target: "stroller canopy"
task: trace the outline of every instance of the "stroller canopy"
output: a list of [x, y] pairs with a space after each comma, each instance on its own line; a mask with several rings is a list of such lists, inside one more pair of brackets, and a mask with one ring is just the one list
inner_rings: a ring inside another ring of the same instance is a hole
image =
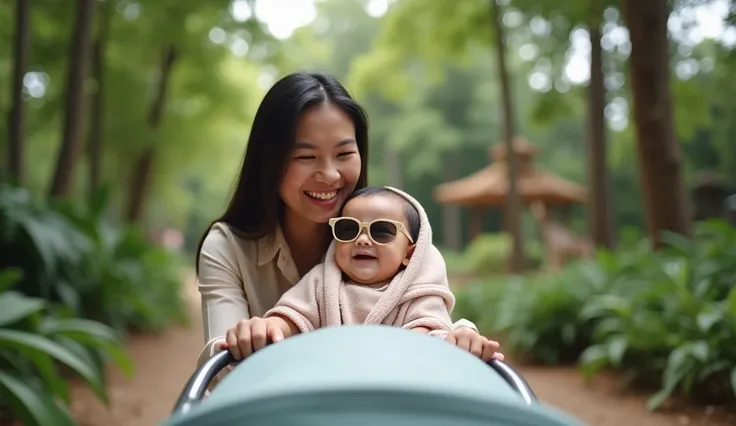
[[393, 327], [360, 325], [327, 328], [293, 337], [258, 352], [239, 365], [219, 383], [210, 396], [188, 412], [174, 414], [164, 426], [232, 426], [236, 425], [277, 426], [297, 425], [310, 426], [348, 425], [353, 426], [482, 426], [571, 426], [582, 424], [555, 409], [542, 405], [527, 405], [512, 387], [490, 367], [476, 357], [437, 338]]

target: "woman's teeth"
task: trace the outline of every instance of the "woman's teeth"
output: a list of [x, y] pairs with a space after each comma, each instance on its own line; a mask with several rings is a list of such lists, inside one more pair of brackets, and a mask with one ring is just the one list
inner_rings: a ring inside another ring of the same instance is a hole
[[322, 192], [309, 191], [305, 191], [305, 194], [313, 198], [321, 200], [330, 200], [336, 197], [338, 191]]

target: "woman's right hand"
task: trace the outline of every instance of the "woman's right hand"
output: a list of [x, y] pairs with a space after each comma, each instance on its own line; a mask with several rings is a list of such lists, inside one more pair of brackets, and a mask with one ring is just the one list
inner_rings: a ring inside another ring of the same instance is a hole
[[284, 339], [284, 334], [281, 328], [271, 318], [267, 319], [256, 317], [242, 320], [237, 323], [227, 331], [225, 341], [220, 348], [228, 349], [236, 360], [239, 361], [249, 356], [256, 351], [264, 348], [270, 341], [274, 343], [278, 342]]

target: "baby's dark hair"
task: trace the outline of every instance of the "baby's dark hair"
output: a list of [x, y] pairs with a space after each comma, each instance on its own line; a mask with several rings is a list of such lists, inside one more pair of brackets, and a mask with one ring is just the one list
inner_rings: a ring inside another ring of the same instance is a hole
[[399, 200], [404, 204], [404, 215], [407, 223], [406, 224], [410, 235], [415, 243], [417, 242], [419, 235], [421, 221], [419, 213], [412, 203], [401, 195], [383, 186], [370, 186], [354, 191], [348, 198], [344, 204], [355, 198], [363, 196], [368, 197], [382, 195], [386, 195], [394, 197]]

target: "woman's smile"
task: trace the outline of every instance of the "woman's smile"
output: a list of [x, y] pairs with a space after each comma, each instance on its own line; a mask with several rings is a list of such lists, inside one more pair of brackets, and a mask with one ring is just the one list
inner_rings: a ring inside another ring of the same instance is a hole
[[307, 191], [303, 192], [307, 199], [314, 204], [323, 208], [329, 209], [331, 210], [336, 207], [339, 198], [340, 190], [334, 190], [329, 192]]
[[337, 194], [339, 190], [334, 190], [330, 191], [304, 191], [305, 194], [310, 197], [319, 200], [325, 201], [329, 201], [336, 198]]

